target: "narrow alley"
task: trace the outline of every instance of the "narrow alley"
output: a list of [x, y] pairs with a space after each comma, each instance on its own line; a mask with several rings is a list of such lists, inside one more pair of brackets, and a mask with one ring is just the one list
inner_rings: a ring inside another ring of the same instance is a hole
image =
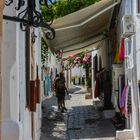
[[140, 140], [140, 48], [140, 0], [0, 0], [0, 140]]
[[42, 133], [41, 140], [72, 140], [76, 139], [85, 140], [113, 140], [115, 137], [115, 129], [111, 122], [111, 119], [109, 119], [105, 118], [101, 111], [98, 111], [94, 108], [92, 99], [85, 99], [85, 94], [86, 92], [82, 89], [78, 87], [69, 90], [70, 94], [66, 98], [66, 104], [68, 111], [64, 113], [62, 113], [58, 110], [57, 106], [56, 97], [55, 96], [51, 98], [44, 101], [42, 106], [43, 110], [42, 123]]

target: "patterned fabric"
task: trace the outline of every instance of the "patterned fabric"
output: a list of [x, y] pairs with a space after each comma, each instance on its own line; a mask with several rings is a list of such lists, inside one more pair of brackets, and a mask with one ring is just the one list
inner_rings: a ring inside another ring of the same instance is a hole
[[120, 51], [119, 58], [120, 61], [124, 61], [124, 54], [125, 56], [124, 52], [125, 53], [124, 45], [125, 47], [124, 42], [125, 41], [124, 38], [122, 38], [121, 43]]
[[128, 94], [129, 86], [127, 84], [124, 88], [122, 93], [120, 106], [122, 115], [125, 115], [126, 109], [126, 98]]
[[132, 106], [131, 93], [131, 87], [127, 85], [124, 87], [123, 93], [122, 91], [121, 101], [120, 108], [121, 106], [121, 110], [122, 116], [123, 114], [126, 118], [131, 114], [132, 110]]
[[128, 117], [132, 112], [132, 106], [131, 93], [131, 87], [129, 87], [127, 99], [126, 110], [126, 115], [124, 116]]
[[46, 92], [46, 96], [50, 96], [50, 79], [48, 75], [46, 75], [45, 78], [45, 85], [46, 89], [45, 87], [46, 91], [44, 92]]

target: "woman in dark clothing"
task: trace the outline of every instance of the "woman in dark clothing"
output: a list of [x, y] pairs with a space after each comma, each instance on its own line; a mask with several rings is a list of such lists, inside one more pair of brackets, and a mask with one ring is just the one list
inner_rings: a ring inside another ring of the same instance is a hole
[[62, 110], [60, 111], [64, 112], [64, 110], [67, 110], [65, 106], [65, 93], [67, 92], [68, 94], [67, 89], [65, 85], [65, 78], [63, 73], [60, 73], [60, 77], [58, 89], [60, 94], [59, 95], [59, 99], [61, 102]]
[[58, 107], [58, 111], [61, 107], [61, 103], [59, 97], [59, 91], [58, 87], [60, 79], [58, 74], [57, 73], [55, 80], [54, 84], [55, 82], [55, 92], [57, 99]]

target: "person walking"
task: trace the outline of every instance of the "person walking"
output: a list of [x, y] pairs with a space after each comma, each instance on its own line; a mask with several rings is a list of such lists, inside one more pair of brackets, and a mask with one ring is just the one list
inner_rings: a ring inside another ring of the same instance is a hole
[[61, 112], [64, 112], [64, 110], [67, 111], [66, 107], [65, 106], [65, 97], [66, 91], [68, 95], [68, 92], [65, 84], [65, 80], [64, 73], [61, 72], [60, 75], [59, 85], [58, 88], [60, 92], [60, 96], [59, 94], [60, 98], [61, 104], [62, 107]]
[[59, 91], [60, 92], [58, 87], [59, 85], [60, 77], [59, 79], [59, 74], [56, 74], [56, 77], [54, 82], [55, 94], [57, 98], [58, 110], [60, 110], [62, 106], [61, 105], [60, 96], [59, 93], [60, 95]]

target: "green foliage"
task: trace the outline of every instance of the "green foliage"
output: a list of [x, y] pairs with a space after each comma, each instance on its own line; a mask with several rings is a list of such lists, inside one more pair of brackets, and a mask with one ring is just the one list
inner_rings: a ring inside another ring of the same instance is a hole
[[55, 1], [54, 5], [49, 9], [45, 6], [43, 6], [41, 7], [42, 13], [44, 17], [45, 20], [48, 21], [54, 17], [55, 19], [61, 17], [62, 17], [69, 14], [79, 10], [88, 6], [95, 3], [96, 2], [101, 1], [99, 0], [59, 0]]
[[[57, 0], [55, 1], [53, 6], [49, 6], [52, 8], [47, 8], [47, 7], [43, 5], [42, 7], [41, 5], [41, 10], [44, 18], [46, 22], [48, 22], [53, 18], [57, 18], [62, 17], [68, 14], [72, 13], [88, 6], [95, 3], [96, 2], [101, 1], [99, 0]], [[41, 43], [42, 43], [41, 48], [41, 58], [43, 65], [46, 61], [47, 64], [48, 51], [48, 49], [47, 45], [43, 39], [43, 37]]]
[[41, 40], [41, 60], [42, 64], [43, 64], [47, 63], [48, 57], [48, 47], [46, 43], [42, 37]]
[[50, 20], [54, 18], [54, 9], [52, 8], [48, 8], [45, 6], [41, 6], [41, 9], [44, 20], [47, 22], [52, 21]]

